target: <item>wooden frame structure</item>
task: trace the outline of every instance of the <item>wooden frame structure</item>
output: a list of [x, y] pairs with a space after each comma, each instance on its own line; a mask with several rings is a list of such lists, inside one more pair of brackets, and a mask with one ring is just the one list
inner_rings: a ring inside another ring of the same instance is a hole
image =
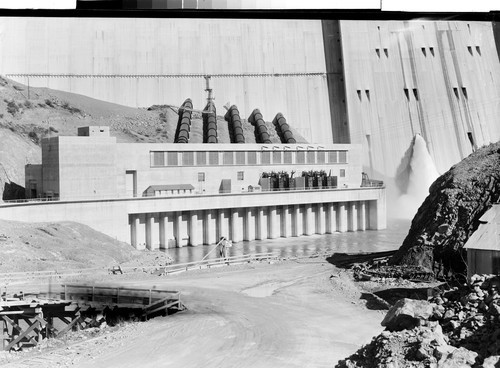
[[20, 349], [37, 345], [44, 338], [60, 337], [71, 330], [77, 330], [99, 325], [101, 319], [105, 317], [107, 321], [116, 321], [116, 318], [133, 316], [144, 320], [161, 314], [165, 315], [185, 309], [180, 298], [180, 292], [154, 289], [141, 289], [99, 286], [75, 285], [63, 285], [60, 292], [29, 294], [25, 294], [18, 298], [10, 298], [0, 299], [0, 315], [1, 349], [7, 351]]

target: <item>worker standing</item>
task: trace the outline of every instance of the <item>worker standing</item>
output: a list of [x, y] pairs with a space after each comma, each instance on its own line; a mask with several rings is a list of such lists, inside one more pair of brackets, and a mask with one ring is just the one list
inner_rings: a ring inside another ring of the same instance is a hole
[[227, 240], [224, 238], [226, 237], [221, 237], [219, 243], [218, 242], [219, 248], [219, 252], [220, 258], [226, 258], [226, 250]]

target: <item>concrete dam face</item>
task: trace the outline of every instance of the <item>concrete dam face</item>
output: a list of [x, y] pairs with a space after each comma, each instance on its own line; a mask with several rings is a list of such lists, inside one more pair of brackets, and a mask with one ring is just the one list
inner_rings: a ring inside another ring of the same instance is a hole
[[437, 171], [442, 173], [478, 147], [500, 139], [500, 124], [496, 123], [500, 112], [500, 65], [491, 23], [459, 21], [385, 21], [190, 19], [4, 18], [0, 28], [0, 47], [4, 51], [0, 59], [0, 73], [26, 84], [63, 90], [129, 106], [146, 107], [155, 104], [181, 105], [188, 97], [192, 100], [193, 108], [201, 110], [206, 104], [204, 75], [211, 75], [216, 109], [224, 113], [223, 105], [237, 105], [242, 117], [248, 117], [256, 107], [269, 122], [279, 111], [286, 117], [287, 123], [311, 143], [361, 143], [363, 148], [363, 166], [370, 176], [388, 181], [401, 181], [398, 176], [408, 172], [410, 163], [408, 155], [417, 134], [424, 140]]

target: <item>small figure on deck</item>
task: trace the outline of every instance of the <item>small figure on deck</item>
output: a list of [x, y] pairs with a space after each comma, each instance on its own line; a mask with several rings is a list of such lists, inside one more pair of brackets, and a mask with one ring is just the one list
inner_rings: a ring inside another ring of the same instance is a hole
[[227, 255], [228, 249], [226, 249], [232, 247], [232, 242], [227, 240], [225, 237], [221, 237], [219, 242], [218, 244], [219, 248], [219, 252], [220, 258], [228, 259], [227, 258], [229, 257]]

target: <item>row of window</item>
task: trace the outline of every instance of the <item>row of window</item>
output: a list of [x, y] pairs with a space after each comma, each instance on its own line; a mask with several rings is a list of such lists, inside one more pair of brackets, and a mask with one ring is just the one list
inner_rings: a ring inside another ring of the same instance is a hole
[[[379, 48], [375, 48], [375, 51], [378, 58], [382, 57], [381, 56], [381, 49]], [[475, 46], [476, 53], [480, 56], [482, 55], [481, 52], [480, 46]], [[421, 47], [421, 51], [425, 58], [426, 56], [427, 58], [427, 52], [425, 47]], [[435, 56], [434, 47], [428, 47], [430, 53], [433, 57]], [[467, 49], [469, 53], [473, 56], [473, 46], [467, 46]], [[383, 48], [383, 52], [388, 59], [389, 56], [389, 52], [387, 48]]]
[[315, 164], [338, 163], [347, 163], [347, 151], [326, 150], [324, 151], [299, 151], [278, 151], [184, 151], [180, 152], [174, 151], [150, 151], [151, 167], [178, 166], [196, 166], [219, 165], [266, 165], [289, 164]]
[[[418, 89], [414, 88], [412, 89], [404, 88], [403, 90], [407, 100], [409, 101], [410, 99], [410, 90], [417, 101], [419, 100], [419, 94]], [[461, 87], [462, 94], [466, 98], [464, 99], [468, 99], [467, 91], [466, 87]], [[458, 100], [459, 98], [459, 89], [454, 87], [453, 90], [455, 95]], [[360, 101], [362, 101], [362, 90], [357, 90], [357, 94]], [[366, 98], [367, 96], [368, 101], [370, 101], [370, 90], [365, 90]]]

